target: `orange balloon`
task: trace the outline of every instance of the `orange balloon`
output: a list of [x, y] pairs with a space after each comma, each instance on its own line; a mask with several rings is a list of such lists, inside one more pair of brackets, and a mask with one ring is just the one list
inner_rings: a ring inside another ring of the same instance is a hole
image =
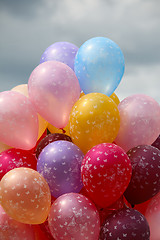
[[51, 204], [51, 197], [50, 190], [48, 184], [45, 180], [42, 175], [41, 175], [36, 171], [29, 168], [25, 168], [21, 167], [22, 168], [17, 168], [13, 169], [6, 174], [4, 176], [1, 180], [0, 185], [0, 198], [1, 204], [7, 214], [14, 219], [20, 222], [28, 224], [38, 224], [43, 223], [46, 219], [49, 213]]
[[63, 133], [69, 136], [70, 136], [69, 128], [69, 124], [67, 124], [67, 126], [62, 129], [54, 127], [54, 126], [49, 123], [48, 122], [48, 127], [47, 127], [50, 132], [53, 133]]
[[2, 142], [0, 142], [0, 153], [8, 149], [12, 148], [12, 147], [7, 145]]
[[112, 93], [112, 95], [110, 95], [110, 98], [116, 103], [117, 107], [120, 102], [119, 98], [118, 97], [115, 93]]
[[[44, 118], [43, 119], [39, 113], [38, 114], [38, 119], [39, 127], [38, 134], [38, 138], [37, 140], [41, 137], [45, 130], [46, 130], [48, 123]], [[11, 89], [11, 91], [15, 91], [20, 93], [26, 96], [27, 97], [29, 97], [28, 92], [28, 85], [26, 84], [21, 84], [23, 85], [19, 85]]]

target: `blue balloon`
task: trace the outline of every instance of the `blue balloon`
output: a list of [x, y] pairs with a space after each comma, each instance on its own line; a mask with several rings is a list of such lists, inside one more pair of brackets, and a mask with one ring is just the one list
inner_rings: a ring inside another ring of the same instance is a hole
[[111, 40], [107, 38], [103, 37], [97, 37], [88, 40], [81, 46], [77, 52], [75, 59], [75, 63], [74, 67], [75, 73], [79, 81], [81, 88], [85, 94], [96, 92], [105, 94], [109, 96], [113, 93], [119, 84], [124, 73], [125, 66], [123, 53], [117, 44]]

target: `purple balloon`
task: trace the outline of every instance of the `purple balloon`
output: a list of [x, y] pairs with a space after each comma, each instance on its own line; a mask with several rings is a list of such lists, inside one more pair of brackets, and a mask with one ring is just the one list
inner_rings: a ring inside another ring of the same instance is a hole
[[157, 139], [152, 143], [152, 147], [153, 146], [159, 149], [160, 151], [160, 134]]
[[81, 178], [81, 164], [84, 157], [84, 155], [82, 151], [74, 144], [68, 141], [60, 140], [61, 141], [57, 141], [50, 143], [43, 149], [38, 158], [37, 165], [37, 170], [45, 179], [48, 183], [50, 188], [51, 194], [53, 196], [56, 198], [63, 194], [71, 192], [79, 193], [83, 186], [83, 184]]
[[129, 208], [124, 208], [120, 210], [119, 210], [114, 214], [109, 216], [105, 221], [101, 227], [100, 236], [99, 235], [99, 240], [103, 240], [107, 239], [108, 240], [120, 240], [124, 239], [133, 240], [149, 240], [150, 238], [150, 232], [148, 223], [144, 216], [139, 212], [136, 210]]
[[133, 205], [137, 204], [142, 203], [148, 200], [158, 193], [160, 190], [160, 150], [152, 146], [146, 145], [140, 145], [129, 150], [127, 153], [130, 159], [132, 167], [132, 176], [129, 184], [124, 194], [125, 197], [130, 204]]
[[40, 62], [41, 63], [48, 61], [53, 61], [53, 60], [61, 62], [67, 65], [73, 70], [74, 70], [74, 63], [76, 54], [78, 50], [78, 47], [75, 45], [71, 43], [67, 42], [56, 42], [47, 48], [43, 54], [42, 54]]

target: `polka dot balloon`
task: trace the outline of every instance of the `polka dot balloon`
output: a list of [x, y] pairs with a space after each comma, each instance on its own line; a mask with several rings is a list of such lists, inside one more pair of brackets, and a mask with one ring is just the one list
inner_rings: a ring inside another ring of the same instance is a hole
[[51, 196], [48, 184], [45, 180], [37, 171], [27, 168], [22, 167], [20, 168], [16, 168], [12, 170], [5, 174], [0, 183], [0, 201], [2, 206], [7, 214], [14, 219], [20, 222], [30, 224], [38, 224], [43, 223], [46, 219], [48, 215], [50, 209], [51, 201]]
[[4, 175], [9, 171], [12, 169], [22, 167], [26, 167], [31, 168], [36, 170], [37, 162], [37, 160], [35, 156], [28, 151], [19, 149], [18, 149], [13, 148], [9, 149], [0, 153], [0, 181]]
[[158, 193], [160, 190], [160, 150], [152, 146], [146, 145], [142, 145], [135, 147], [128, 151], [127, 154], [129, 157], [131, 162], [132, 168], [132, 175], [131, 180], [125, 192], [125, 197], [130, 204], [135, 205], [133, 204], [138, 204], [144, 202], [148, 200]]
[[53, 60], [61, 62], [67, 65], [73, 70], [74, 70], [74, 62], [76, 54], [78, 50], [78, 47], [75, 45], [71, 43], [67, 42], [56, 42], [47, 48], [43, 54], [42, 54], [40, 62], [41, 63], [48, 61], [53, 61]]
[[103, 94], [99, 93], [92, 93], [84, 96], [79, 99], [75, 104], [70, 114], [70, 135], [74, 143], [85, 153], [94, 146], [101, 143], [106, 142], [113, 142], [116, 137], [117, 136], [120, 124], [120, 117], [117, 105], [113, 101], [112, 99]]
[[148, 223], [144, 216], [136, 210], [129, 208], [124, 208], [120, 210], [119, 210], [115, 213], [107, 218], [101, 227], [100, 235], [99, 240], [120, 240], [124, 239], [131, 240], [149, 240], [150, 238], [150, 232]]
[[69, 193], [61, 196], [54, 202], [51, 208], [48, 219], [50, 231], [55, 239], [56, 240], [66, 239], [67, 240], [88, 240], [86, 239], [93, 240], [98, 240], [100, 227], [100, 221], [98, 212], [96, 208], [92, 202], [87, 198], [84, 196], [77, 193]]
[[89, 195], [94, 202], [101, 207], [104, 208], [112, 204], [122, 196], [128, 185], [131, 177], [131, 164], [129, 159], [127, 155], [122, 148], [114, 144], [106, 143], [102, 143], [91, 148], [85, 156], [82, 163], [81, 171], [83, 183]]
[[43, 149], [38, 158], [37, 167], [37, 171], [45, 178], [49, 185], [51, 193], [56, 198], [65, 193], [74, 192], [79, 192], [83, 186], [83, 184], [81, 178], [81, 165], [84, 155], [82, 151], [74, 144], [68, 141], [60, 140], [56, 141], [49, 144]]
[[1, 205], [0, 206], [0, 239], [3, 240], [35, 240], [34, 234], [34, 230], [32, 226], [28, 224], [21, 223], [15, 220], [8, 216], [4, 210], [3, 209]]

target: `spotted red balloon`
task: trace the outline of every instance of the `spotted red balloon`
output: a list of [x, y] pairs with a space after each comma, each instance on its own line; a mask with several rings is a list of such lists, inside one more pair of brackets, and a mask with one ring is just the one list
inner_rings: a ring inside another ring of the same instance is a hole
[[52, 133], [54, 134], [49, 134], [40, 141], [37, 147], [36, 152], [36, 157], [38, 158], [39, 155], [43, 149], [44, 148], [50, 143], [56, 141], [61, 140], [65, 140], [71, 142], [72, 142], [71, 136], [70, 138], [68, 135], [61, 133]]
[[0, 153], [0, 181], [4, 175], [9, 171], [15, 168], [24, 167], [31, 168], [35, 170], [36, 170], [37, 162], [36, 157], [28, 151], [20, 149], [18, 149], [12, 148]]
[[126, 189], [129, 183], [131, 176], [131, 164], [129, 159], [127, 155], [122, 148], [114, 144], [107, 143], [103, 143], [93, 147], [85, 156], [83, 160], [81, 170], [83, 183], [89, 195], [94, 202], [98, 205], [104, 208], [112, 204], [119, 199]]
[[67, 194], [61, 195], [52, 205], [48, 220], [49, 224], [49, 227], [52, 234], [55, 239], [56, 240], [64, 239], [69, 240], [73, 239], [74, 240], [83, 240], [87, 239], [92, 240], [98, 240], [99, 236], [100, 226], [100, 221], [98, 212], [95, 206], [89, 199], [82, 195], [77, 193], [69, 193]]
[[140, 145], [128, 151], [128, 155], [131, 161], [132, 167], [132, 175], [131, 180], [124, 194], [128, 202], [133, 205], [136, 204], [142, 203], [148, 200], [158, 193], [160, 190], [160, 150], [152, 146], [146, 145]]
[[124, 209], [119, 210], [114, 214], [109, 216], [105, 221], [101, 228], [99, 239], [100, 240], [106, 240], [104, 239], [111, 240], [125, 240], [123, 239], [130, 240], [149, 240], [150, 238], [150, 232], [148, 223], [144, 216], [136, 210], [129, 208], [122, 208]]

